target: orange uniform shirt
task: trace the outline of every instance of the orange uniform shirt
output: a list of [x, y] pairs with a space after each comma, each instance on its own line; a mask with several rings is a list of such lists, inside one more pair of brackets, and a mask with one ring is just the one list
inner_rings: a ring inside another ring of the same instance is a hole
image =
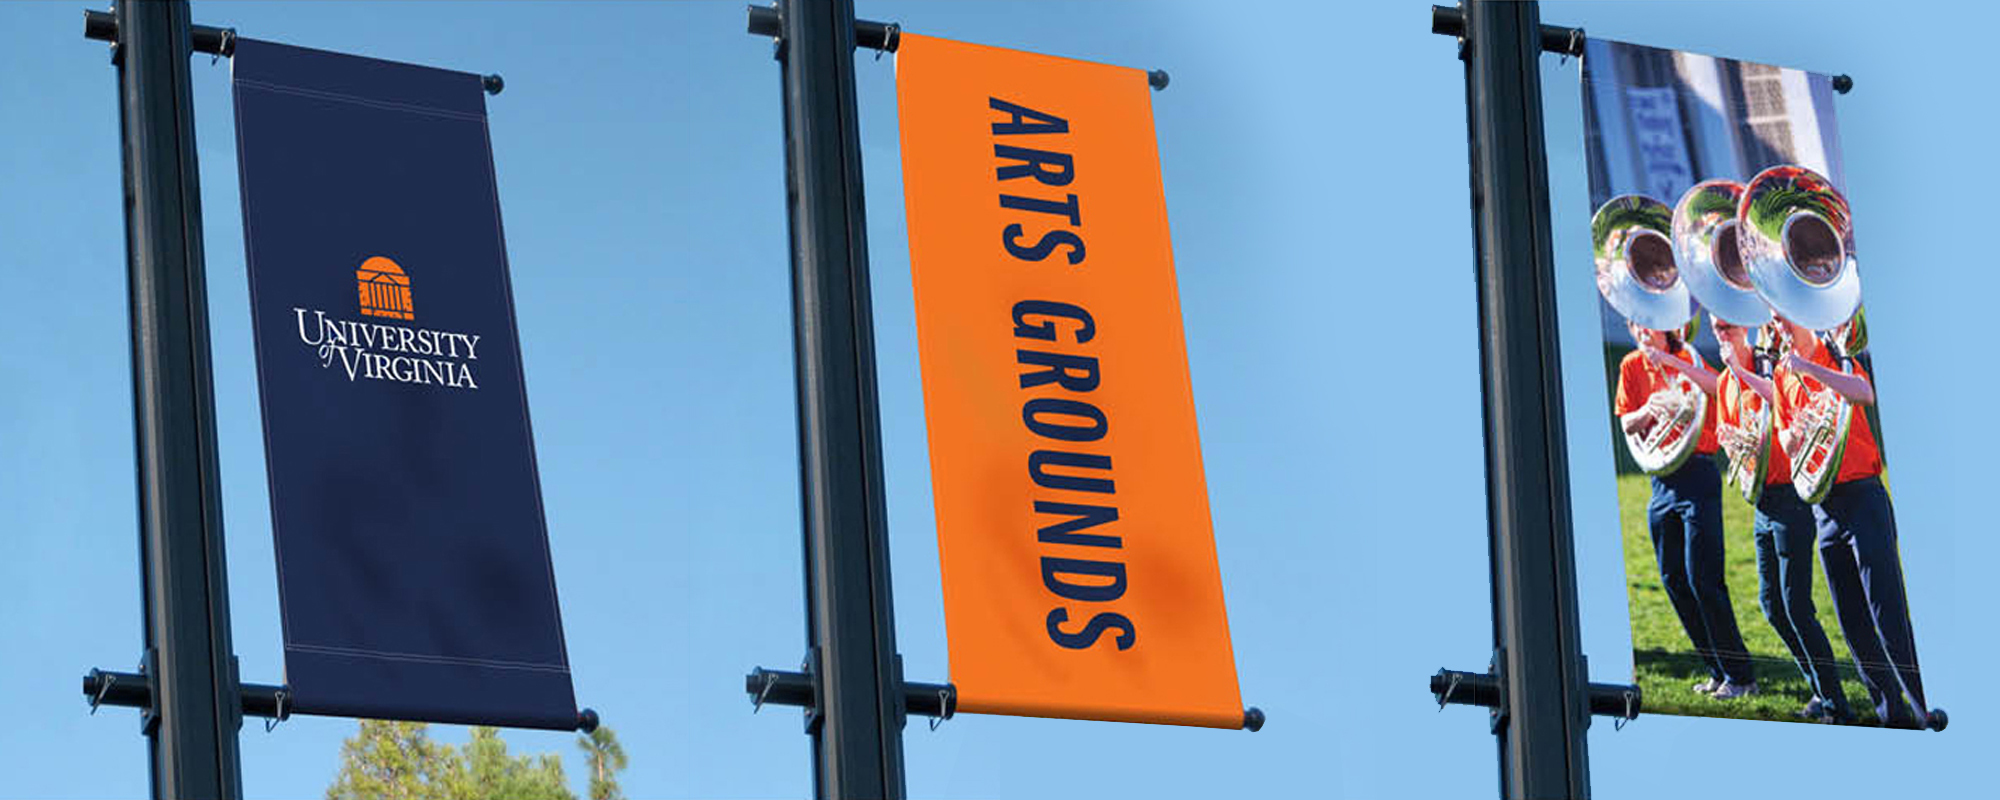
[[[1722, 370], [1718, 384], [1719, 422], [1738, 426], [1742, 417], [1738, 404], [1748, 404], [1747, 408], [1754, 409], [1764, 402], [1763, 397], [1738, 378], [1732, 370]], [[1789, 458], [1781, 446], [1774, 443], [1769, 449], [1766, 485], [1789, 484], [1790, 467]], [[1777, 424], [1773, 419], [1773, 431]]]
[[[1654, 391], [1665, 386], [1672, 377], [1679, 377], [1679, 372], [1668, 374], [1669, 368], [1658, 366], [1647, 360], [1641, 352], [1635, 350], [1628, 353], [1620, 362], [1620, 374], [1614, 405], [1615, 413], [1621, 416], [1643, 407]], [[1720, 448], [1715, 434], [1716, 404], [1712, 396], [1704, 414], [1701, 436], [1695, 453], [1703, 455], [1712, 454]], [[1713, 374], [1692, 350], [1685, 347], [1674, 355], [1693, 361], [1700, 369]]]
[[[1883, 470], [1879, 449], [1863, 408], [1856, 407], [1854, 411], [1840, 468], [1835, 481], [1840, 483], [1877, 476]], [[1822, 388], [1821, 382], [1809, 376], [1797, 374], [1782, 368], [1775, 372], [1780, 422], [1788, 427], [1796, 411], [1804, 407], [1811, 392]], [[1827, 349], [1821, 346], [1809, 360], [1838, 371], [1839, 366]], [[1872, 381], [1863, 367], [1857, 361], [1853, 366], [1855, 376]]]

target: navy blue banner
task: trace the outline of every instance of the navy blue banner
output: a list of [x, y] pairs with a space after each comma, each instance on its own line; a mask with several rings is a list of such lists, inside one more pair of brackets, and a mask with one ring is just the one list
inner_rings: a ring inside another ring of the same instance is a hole
[[560, 621], [530, 426], [480, 76], [243, 39], [233, 57], [239, 167], [289, 685], [299, 713], [560, 729], [575, 728], [577, 715]]

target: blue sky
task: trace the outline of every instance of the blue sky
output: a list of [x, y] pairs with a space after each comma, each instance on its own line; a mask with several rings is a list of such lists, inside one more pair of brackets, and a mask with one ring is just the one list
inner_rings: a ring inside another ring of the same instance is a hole
[[[1478, 709], [1436, 710], [1423, 687], [1434, 670], [1484, 666], [1490, 642], [1479, 401], [1461, 68], [1449, 40], [1428, 34], [1428, 3], [859, 2], [860, 14], [920, 32], [1172, 72], [1154, 105], [1217, 542], [1244, 698], [1271, 714], [1263, 733], [973, 716], [905, 732], [910, 794], [935, 798], [1488, 796], [1494, 785], [1493, 743]], [[804, 649], [778, 77], [769, 42], [744, 34], [742, 2], [275, 4], [197, 0], [196, 19], [260, 38], [506, 76], [489, 112], [553, 554], [578, 696], [618, 729], [634, 762], [623, 782], [632, 797], [784, 798], [808, 793], [808, 745], [792, 708], [751, 714], [741, 677], [751, 666], [791, 667]], [[1978, 413], [1951, 403], [2000, 391], [1983, 346], [1989, 313], [1986, 187], [2000, 175], [1992, 146], [1990, 6], [1917, 3], [1544, 3], [1544, 20], [1613, 38], [1855, 76], [1838, 105], [1909, 588], [1929, 693], [1955, 720], [1943, 735], [1660, 717], [1590, 731], [1594, 788], [1603, 797], [1746, 796], [1780, 791], [1829, 798], [1972, 793], [1999, 738], [2000, 700], [1980, 682], [2000, 650], [1989, 608], [2000, 547], [1980, 471], [2000, 436]], [[87, 716], [77, 678], [91, 666], [130, 670], [141, 648], [115, 78], [102, 44], [81, 39], [82, 3], [0, 3], [0, 637], [0, 797], [136, 797], [146, 792], [144, 746], [129, 708]], [[278, 681], [282, 665], [225, 64], [202, 56], [194, 72], [234, 640], [246, 680]], [[857, 56], [899, 645], [912, 680], [947, 678], [903, 214], [891, 57]], [[1597, 681], [1628, 679], [1630, 658], [1590, 264], [1576, 61], [1542, 60], [1585, 647]], [[312, 797], [323, 793], [352, 720], [297, 717], [268, 734], [252, 719], [241, 736], [247, 797]], [[516, 750], [562, 752], [582, 786], [569, 735], [510, 731]]]

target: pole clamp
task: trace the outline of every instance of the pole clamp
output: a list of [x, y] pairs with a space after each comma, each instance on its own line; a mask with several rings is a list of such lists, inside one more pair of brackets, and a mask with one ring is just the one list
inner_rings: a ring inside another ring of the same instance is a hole
[[157, 649], [148, 647], [143, 653], [141, 662], [138, 668], [144, 684], [145, 696], [141, 706], [140, 726], [142, 734], [150, 737], [155, 734], [160, 723], [160, 715], [157, 701]]

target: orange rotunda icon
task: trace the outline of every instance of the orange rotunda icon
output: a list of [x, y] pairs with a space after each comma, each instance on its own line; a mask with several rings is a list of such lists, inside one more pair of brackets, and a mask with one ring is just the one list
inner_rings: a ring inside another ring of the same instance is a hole
[[377, 256], [366, 259], [356, 273], [358, 285], [360, 312], [367, 315], [406, 320], [414, 320], [410, 281], [400, 266], [388, 257]]

